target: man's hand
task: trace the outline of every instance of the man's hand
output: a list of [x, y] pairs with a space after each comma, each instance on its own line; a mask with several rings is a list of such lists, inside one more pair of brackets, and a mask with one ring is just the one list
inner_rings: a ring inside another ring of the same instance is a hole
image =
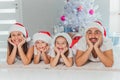
[[93, 48], [94, 45], [93, 44], [89, 39], [87, 34], [86, 36], [86, 41], [88, 45], [89, 48]]
[[94, 44], [94, 48], [95, 47], [99, 48], [102, 44], [103, 40], [102, 42], [103, 38], [102, 35], [100, 35], [97, 42]]
[[18, 45], [19, 47], [23, 46], [23, 45], [26, 41], [25, 37], [24, 39], [23, 37], [22, 40]]

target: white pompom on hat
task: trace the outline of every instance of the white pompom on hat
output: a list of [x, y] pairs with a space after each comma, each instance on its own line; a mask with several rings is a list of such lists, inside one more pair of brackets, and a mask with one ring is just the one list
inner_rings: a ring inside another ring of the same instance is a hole
[[9, 34], [14, 31], [18, 31], [22, 32], [26, 39], [26, 41], [30, 41], [30, 37], [28, 37], [28, 32], [24, 26], [23, 25], [23, 24], [16, 22], [18, 23], [16, 23], [10, 27], [9, 32]]
[[95, 28], [99, 29], [102, 33], [103, 34], [104, 34], [104, 30], [103, 26], [96, 22], [91, 22], [93, 23], [89, 23], [86, 28], [85, 31], [85, 35], [87, 31], [91, 28]]
[[41, 40], [49, 44], [51, 44], [52, 39], [50, 33], [46, 31], [41, 31], [39, 32], [34, 34], [33, 37], [33, 39], [32, 37], [34, 44], [37, 40]]
[[54, 36], [53, 41], [53, 45], [54, 45], [56, 38], [60, 36], [64, 37], [67, 41], [70, 48], [72, 41], [72, 40], [70, 36], [66, 33], [62, 32], [64, 33], [59, 33]]

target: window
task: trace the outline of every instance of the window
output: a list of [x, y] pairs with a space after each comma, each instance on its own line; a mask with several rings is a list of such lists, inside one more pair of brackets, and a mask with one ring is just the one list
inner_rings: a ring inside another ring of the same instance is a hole
[[110, 36], [112, 39], [114, 47], [116, 45], [120, 46], [120, 0], [110, 0], [110, 26], [109, 24], [110, 28]]
[[17, 21], [22, 22], [21, 15], [22, 15], [21, 12], [22, 8], [21, 10], [21, 5], [18, 5], [22, 3], [21, 2], [20, 0], [0, 0], [0, 61], [5, 61], [6, 59], [6, 55], [7, 45], [8, 31], [8, 30], [11, 25], [12, 24], [16, 22]]
[[110, 31], [113, 33], [120, 33], [120, 22], [119, 24], [120, 18], [120, 0], [110, 0]]

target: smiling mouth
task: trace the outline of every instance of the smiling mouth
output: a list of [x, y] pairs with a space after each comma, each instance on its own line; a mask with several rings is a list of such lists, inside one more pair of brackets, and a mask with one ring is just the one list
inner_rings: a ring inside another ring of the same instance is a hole
[[63, 48], [58, 48], [58, 50], [63, 50]]
[[98, 41], [95, 39], [90, 40], [93, 42], [94, 42]]
[[89, 40], [92, 42], [96, 42], [97, 40], [97, 38], [90, 38]]

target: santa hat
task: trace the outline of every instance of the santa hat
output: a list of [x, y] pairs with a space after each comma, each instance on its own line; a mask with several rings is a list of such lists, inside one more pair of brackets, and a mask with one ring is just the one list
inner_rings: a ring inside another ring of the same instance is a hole
[[104, 30], [103, 26], [96, 22], [91, 22], [93, 23], [89, 23], [86, 28], [85, 30], [85, 34], [90, 28], [95, 28], [99, 29], [102, 33], [103, 34], [104, 34]]
[[34, 44], [37, 40], [41, 40], [49, 44], [51, 44], [51, 40], [52, 40], [50, 33], [46, 31], [41, 31], [39, 32], [34, 34], [33, 36], [33, 40]]
[[70, 36], [66, 33], [59, 33], [55, 35], [53, 39], [53, 44], [54, 44], [57, 37], [61, 36], [65, 38], [67, 41], [70, 48], [72, 41], [72, 40]]
[[28, 32], [25, 28], [21, 23], [15, 23], [15, 24], [11, 26], [9, 30], [9, 34], [14, 31], [18, 31], [22, 32], [25, 37], [26, 37], [26, 41], [30, 41], [30, 37], [28, 37]]
[[9, 30], [9, 34], [14, 31], [18, 31], [22, 32], [25, 37], [28, 38], [28, 33], [24, 26], [20, 23], [15, 23], [15, 24], [11, 26]]
[[103, 27], [101, 22], [99, 21], [94, 21], [97, 23], [101, 25], [104, 29], [104, 36], [106, 36], [106, 31], [105, 27]]

